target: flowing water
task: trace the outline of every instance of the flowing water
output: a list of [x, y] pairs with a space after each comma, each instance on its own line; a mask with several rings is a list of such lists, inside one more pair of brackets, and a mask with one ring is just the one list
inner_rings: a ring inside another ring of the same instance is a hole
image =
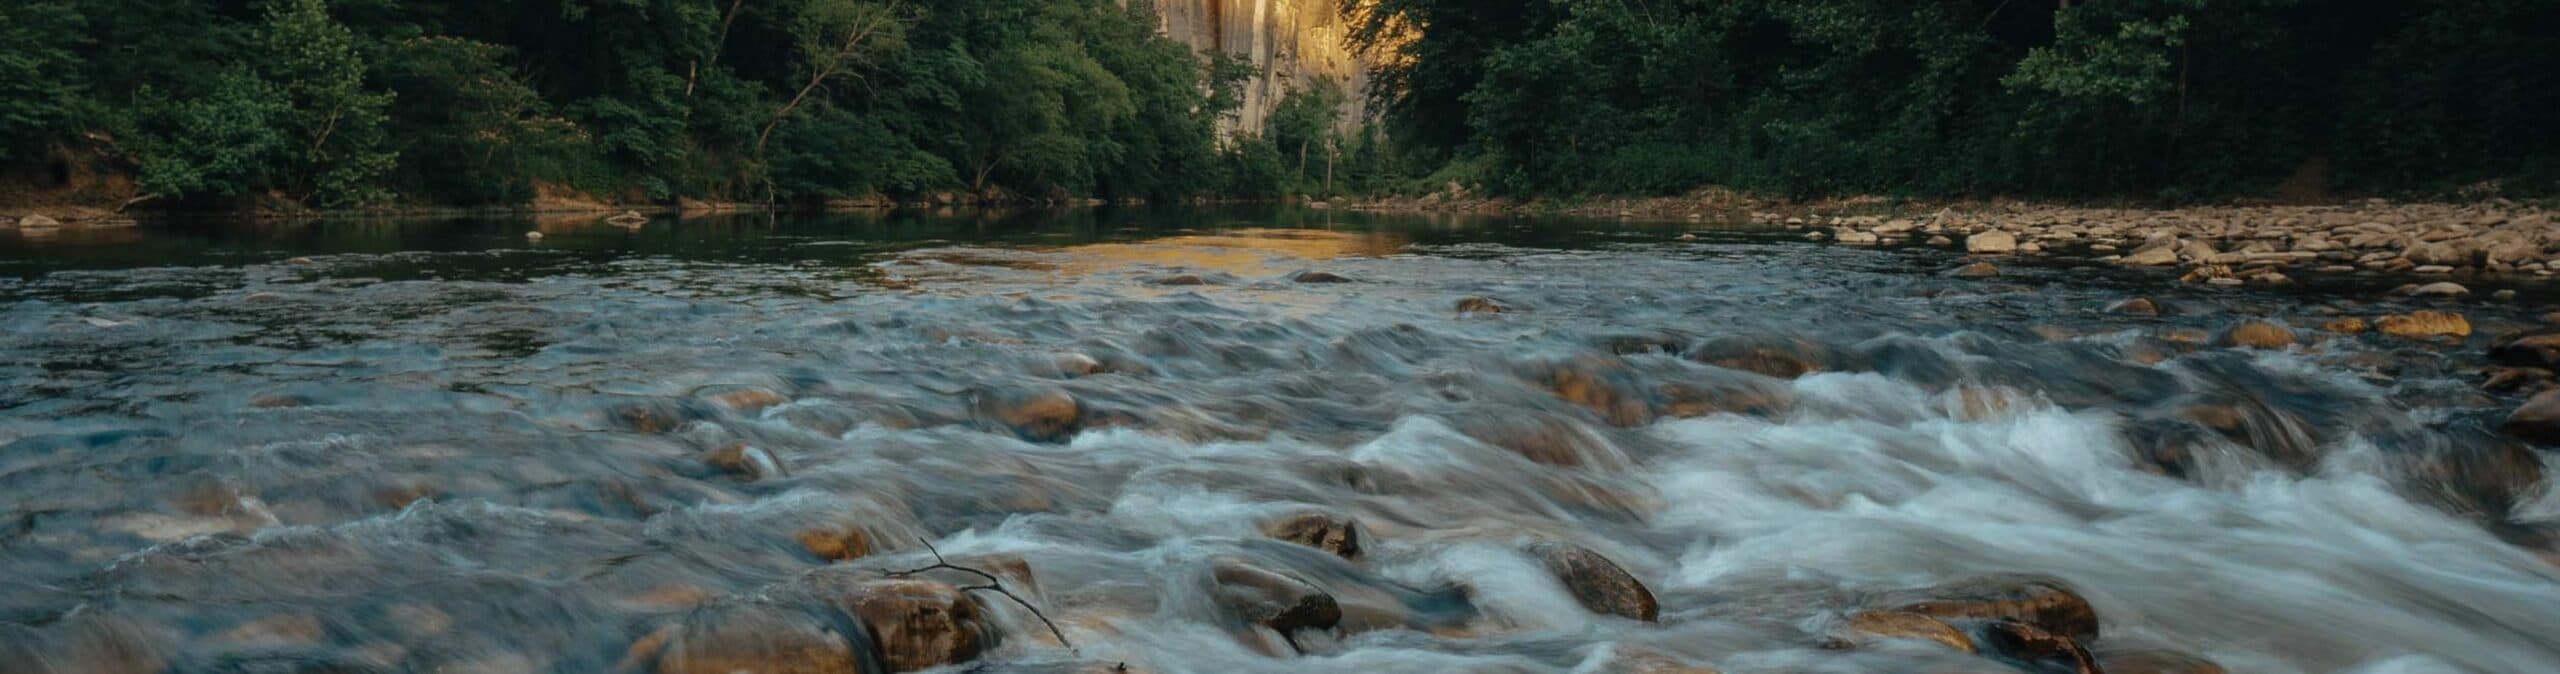
[[[2104, 627], [2098, 650], [2167, 649], [2205, 656], [2236, 672], [2560, 672], [2560, 573], [2543, 557], [2559, 507], [2540, 478], [2541, 454], [2489, 431], [2510, 401], [2476, 392], [2480, 345], [2322, 337], [2283, 352], [2199, 345], [2203, 333], [2260, 314], [2306, 328], [2332, 315], [2395, 312], [2381, 279], [2335, 278], [2280, 292], [2182, 286], [2159, 275], [2056, 260], [2010, 262], [1997, 280], [1951, 279], [1958, 252], [1812, 245], [1783, 232], [1547, 220], [1454, 220], [1266, 210], [1165, 210], [966, 217], [733, 218], [612, 227], [496, 221], [159, 226], [0, 241], [0, 672], [646, 672], [652, 632], [712, 605], [765, 596], [828, 563], [815, 540], [851, 541], [836, 566], [878, 571], [962, 560], [994, 560], [1040, 616], [987, 592], [1003, 642], [967, 666], [992, 671], [1308, 672], [1609, 672], [1647, 656], [1738, 672], [1981, 672], [2004, 666], [1925, 643], [1842, 644], [1843, 617], [1880, 594], [1996, 572], [2052, 575], [2087, 596]], [[1216, 598], [1222, 563], [1282, 571], [1341, 598], [1345, 628], [1285, 636], [1248, 624]], [[1611, 558], [1659, 595], [1658, 623], [1593, 613], [1525, 549], [1559, 540]], [[1310, 511], [1357, 520], [1363, 549], [1352, 561], [1263, 536], [1265, 523]], [[2486, 333], [2528, 325], [2529, 305], [2461, 306]], [[2117, 315], [2101, 307], [2140, 294], [2172, 309], [2162, 317]], [[1509, 311], [1459, 312], [1475, 296]], [[1297, 283], [1304, 270], [1349, 282]]]

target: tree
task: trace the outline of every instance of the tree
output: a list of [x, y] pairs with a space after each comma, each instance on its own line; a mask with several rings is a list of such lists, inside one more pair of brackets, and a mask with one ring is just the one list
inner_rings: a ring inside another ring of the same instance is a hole
[[365, 84], [365, 65], [356, 52], [353, 33], [329, 17], [325, 0], [283, 0], [269, 9], [266, 31], [261, 42], [260, 76], [270, 82], [283, 101], [282, 131], [294, 143], [281, 162], [279, 185], [294, 197], [326, 206], [351, 206], [374, 202], [389, 197], [383, 181], [398, 160], [386, 132], [391, 95], [370, 91]]
[[84, 29], [85, 20], [69, 2], [27, 2], [0, 6], [0, 162], [27, 154], [72, 132], [86, 104], [86, 87], [75, 51]]

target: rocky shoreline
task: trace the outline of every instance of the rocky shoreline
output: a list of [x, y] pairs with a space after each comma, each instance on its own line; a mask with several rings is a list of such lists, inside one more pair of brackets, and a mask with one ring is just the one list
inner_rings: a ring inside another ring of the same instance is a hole
[[2549, 206], [2503, 199], [2461, 203], [2405, 203], [2376, 199], [2329, 205], [2240, 205], [2158, 208], [2041, 204], [2010, 201], [1896, 204], [1875, 196], [1792, 204], [1716, 190], [1677, 197], [1561, 203], [1474, 197], [1455, 184], [1430, 195], [1343, 204], [1344, 209], [1373, 212], [1435, 212], [1501, 215], [1541, 214], [1671, 221], [1742, 223], [1807, 231], [1807, 238], [1853, 245], [1917, 244], [1962, 248], [1976, 254], [2074, 256], [2130, 266], [2183, 268], [2186, 281], [2224, 285], [2290, 283], [2286, 272], [2379, 273], [2529, 279], [2560, 275], [2560, 221]]

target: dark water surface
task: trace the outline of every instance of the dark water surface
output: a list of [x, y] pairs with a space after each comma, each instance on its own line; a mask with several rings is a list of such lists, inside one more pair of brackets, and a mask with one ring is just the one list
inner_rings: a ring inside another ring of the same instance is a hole
[[[2059, 260], [2007, 261], [1997, 280], [1952, 279], [1959, 251], [1814, 245], [1782, 232], [1561, 220], [1471, 220], [1264, 209], [1165, 209], [966, 216], [727, 217], [624, 229], [573, 221], [336, 222], [265, 226], [176, 222], [126, 230], [0, 233], [0, 672], [673, 672], [658, 648], [829, 571], [919, 568], [941, 554], [997, 568], [1075, 644], [1063, 648], [1032, 613], [990, 595], [987, 670], [1065, 671], [1084, 664], [1163, 672], [1617, 672], [1647, 658], [1742, 672], [1983, 672], [2015, 666], [1921, 642], [1857, 639], [1846, 618], [1893, 592], [1997, 572], [2055, 576], [2085, 594], [2103, 624], [2096, 650], [2192, 652], [2239, 672], [2560, 672], [2560, 575], [2544, 558], [2560, 506], [2541, 477], [2545, 455], [2488, 430], [2512, 402], [2476, 391], [2485, 335], [2531, 326], [2539, 304], [2460, 304], [2480, 334], [2458, 345], [2318, 334], [2322, 320], [2419, 309], [2382, 297], [2394, 279], [2336, 278], [2278, 291], [2183, 286], [2160, 274]], [[1561, 541], [1611, 558], [1659, 597], [1658, 623], [1594, 613], [1528, 550]], [[1254, 623], [1229, 592], [1238, 565], [1282, 574], [1340, 600], [1339, 626], [1284, 634]], [[1267, 525], [1309, 512], [1359, 521], [1356, 559], [1270, 540]], [[2206, 335], [2249, 316], [2307, 328], [2293, 350], [2206, 347]], [[2114, 315], [2102, 307], [2140, 294], [2171, 309], [2162, 317]], [[790, 624], [734, 631], [780, 640]], [[1510, 311], [1460, 313], [1477, 296]], [[1349, 282], [1296, 283], [1303, 270]]]

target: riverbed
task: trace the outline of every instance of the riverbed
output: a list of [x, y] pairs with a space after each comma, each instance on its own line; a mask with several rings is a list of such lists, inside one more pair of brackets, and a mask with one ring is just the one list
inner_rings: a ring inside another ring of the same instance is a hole
[[[992, 671], [1296, 672], [2072, 672], [2072, 657], [2002, 645], [2000, 629], [2053, 632], [2102, 661], [2171, 653], [2239, 672], [2534, 672], [2560, 670], [2560, 584], [2545, 452], [2495, 431], [2515, 397], [2480, 391], [2483, 347], [2498, 334], [2538, 330], [2546, 288], [2521, 284], [2517, 300], [2394, 297], [2388, 274], [2305, 275], [2286, 287], [2182, 285], [2171, 273], [2061, 257], [1996, 257], [1997, 276], [1961, 278], [1962, 247], [1832, 245], [1752, 225], [1369, 214], [1250, 208], [714, 218], [618, 227], [573, 218], [243, 224], [183, 222], [0, 239], [0, 672], [673, 672], [761, 653], [807, 672], [878, 671], [945, 662]], [[2041, 623], [1946, 622], [1971, 651], [1860, 618], [1987, 577], [2065, 587], [2097, 616], [2087, 635]], [[991, 573], [925, 572], [947, 596], [936, 618], [891, 629], [873, 614], [832, 612], [808, 587], [887, 581], [940, 560]], [[2438, 340], [2327, 332], [2325, 323], [2418, 311], [2460, 312], [2471, 334]], [[2225, 334], [2249, 320], [2281, 327], [2293, 345], [2248, 349]], [[1263, 610], [1273, 592], [1335, 607], [1332, 619]], [[1556, 551], [1604, 563], [1559, 569]]]

